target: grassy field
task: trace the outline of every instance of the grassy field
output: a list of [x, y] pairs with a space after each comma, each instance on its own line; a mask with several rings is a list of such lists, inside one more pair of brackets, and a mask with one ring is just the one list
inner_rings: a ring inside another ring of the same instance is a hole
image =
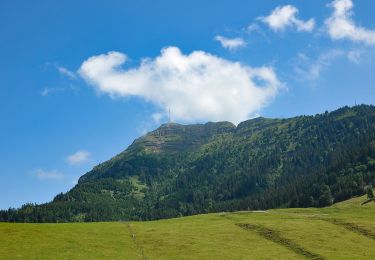
[[371, 202], [364, 205], [365, 197], [359, 197], [321, 209], [310, 208], [306, 209], [281, 209], [253, 212], [219, 213], [156, 221], [144, 222], [79, 223], [63, 224], [22, 224], [0, 223], [0, 259], [161, 259], [375, 259], [375, 203]]

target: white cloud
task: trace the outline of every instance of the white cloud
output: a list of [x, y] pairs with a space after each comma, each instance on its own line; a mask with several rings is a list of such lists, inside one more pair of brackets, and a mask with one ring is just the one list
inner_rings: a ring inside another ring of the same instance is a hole
[[219, 41], [223, 48], [229, 49], [230, 50], [234, 50], [239, 48], [242, 47], [246, 46], [246, 42], [241, 38], [227, 38], [219, 35], [215, 37], [215, 40]]
[[303, 81], [308, 80], [312, 81], [317, 79], [321, 77], [322, 72], [330, 67], [337, 59], [341, 58], [345, 58], [350, 61], [356, 64], [360, 64], [361, 55], [363, 54], [362, 50], [358, 50], [354, 49], [349, 51], [338, 49], [332, 49], [325, 52], [321, 53], [318, 57], [313, 59], [302, 53], [299, 53], [297, 58], [294, 62], [294, 71], [297, 76], [297, 79]]
[[260, 26], [256, 23], [254, 22], [247, 26], [247, 28], [245, 28], [245, 31], [249, 33], [258, 32], [262, 31], [261, 30]]
[[164, 118], [164, 117], [163, 113], [156, 113], [152, 114], [152, 117], [154, 121], [156, 124], [160, 124], [162, 119]]
[[355, 49], [350, 51], [347, 54], [347, 58], [351, 61], [357, 64], [359, 64], [361, 61], [362, 55], [363, 57], [364, 51], [362, 50]]
[[60, 92], [66, 90], [63, 88], [44, 88], [43, 91], [42, 90], [40, 94], [43, 96], [47, 96], [52, 93], [56, 92]]
[[136, 129], [138, 133], [142, 136], [147, 134], [147, 133], [151, 131], [152, 130], [148, 127], [144, 127], [140, 126], [141, 127], [137, 127], [137, 129]]
[[91, 153], [85, 150], [80, 150], [69, 156], [67, 158], [68, 163], [72, 165], [78, 165], [84, 163], [91, 161], [90, 160]]
[[323, 70], [328, 68], [335, 59], [341, 57], [345, 54], [342, 50], [333, 49], [321, 54], [315, 59], [310, 58], [304, 54], [300, 53], [298, 56], [298, 60], [296, 65], [294, 69], [297, 75], [298, 75], [297, 79], [302, 80], [307, 80], [312, 81], [317, 79], [320, 77]]
[[283, 31], [288, 27], [295, 27], [297, 31], [303, 31], [310, 32], [314, 29], [315, 25], [315, 21], [313, 18], [306, 21], [301, 20], [297, 18], [298, 10], [295, 6], [290, 5], [281, 6], [277, 7], [271, 12], [269, 16], [261, 17], [257, 18], [267, 24], [271, 29], [277, 32]]
[[227, 60], [202, 51], [195, 51], [188, 55], [184, 55], [177, 47], [168, 47], [161, 50], [161, 55], [153, 59], [144, 59], [138, 67], [125, 70], [120, 66], [127, 61], [127, 55], [117, 52], [111, 52], [89, 58], [80, 66], [79, 73], [87, 82], [101, 92], [108, 94], [112, 97], [129, 96], [136, 96], [154, 104], [163, 110], [163, 114], [167, 114], [169, 107], [175, 120], [190, 121], [210, 120], [215, 121], [227, 120], [237, 123], [248, 118], [261, 109], [277, 94], [282, 86], [273, 69], [269, 67], [253, 68], [240, 63]]
[[71, 79], [76, 79], [76, 74], [68, 69], [64, 67], [60, 66], [56, 66], [57, 69], [60, 74], [66, 76]]
[[55, 170], [50, 170], [38, 169], [34, 171], [33, 170], [33, 174], [38, 178], [42, 180], [60, 180], [65, 178], [65, 175], [62, 173]]
[[375, 30], [370, 30], [360, 26], [357, 26], [352, 19], [353, 12], [352, 10], [354, 6], [352, 0], [334, 0], [330, 5], [334, 10], [332, 16], [328, 18], [325, 22], [326, 28], [327, 26], [327, 31], [332, 40], [336, 40], [347, 39], [356, 42], [361, 42], [370, 45], [375, 45]]

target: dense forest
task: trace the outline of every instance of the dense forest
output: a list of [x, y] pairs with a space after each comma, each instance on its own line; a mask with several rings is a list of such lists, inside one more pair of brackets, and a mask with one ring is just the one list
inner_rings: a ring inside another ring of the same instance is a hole
[[253, 210], [283, 207], [321, 207], [365, 193], [367, 188], [375, 186], [375, 107], [367, 105], [351, 107], [344, 107], [329, 113], [285, 119], [256, 118], [240, 123], [237, 127], [229, 122], [224, 122], [190, 125], [166, 124], [136, 140], [124, 151], [110, 160], [99, 165], [81, 177], [77, 185], [66, 193], [58, 194], [52, 202], [40, 205], [27, 204], [18, 209], [0, 210], [0, 221], [33, 222], [100, 221], [121, 220], [149, 220], [220, 211]]

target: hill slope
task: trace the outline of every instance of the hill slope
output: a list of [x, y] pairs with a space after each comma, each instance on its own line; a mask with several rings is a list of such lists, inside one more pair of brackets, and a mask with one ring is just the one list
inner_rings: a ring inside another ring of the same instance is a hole
[[345, 107], [332, 112], [313, 116], [303, 116], [287, 119], [277, 119], [257, 118], [240, 123], [237, 127], [227, 122], [192, 125], [166, 124], [138, 139], [123, 152], [106, 162], [99, 165], [81, 177], [77, 185], [67, 193], [57, 195], [52, 202], [42, 205], [25, 205], [19, 210], [0, 211], [0, 220], [36, 222], [75, 221], [142, 220], [165, 218], [211, 212], [284, 207], [322, 207], [364, 193], [364, 188], [370, 185], [375, 185], [375, 107], [363, 105], [351, 108]]
[[0, 223], [0, 259], [7, 259], [172, 259], [358, 259], [375, 259], [375, 218], [375, 202], [360, 205], [367, 199], [363, 196], [326, 208], [286, 209], [281, 209], [258, 212], [244, 211], [240, 212], [207, 214], [173, 219], [143, 222], [79, 223], [47, 224]]

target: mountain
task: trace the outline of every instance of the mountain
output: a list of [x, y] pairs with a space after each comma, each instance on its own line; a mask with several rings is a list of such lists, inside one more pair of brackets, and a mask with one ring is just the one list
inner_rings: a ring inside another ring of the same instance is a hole
[[375, 107], [367, 105], [351, 107], [344, 107], [332, 112], [327, 112], [313, 116], [302, 116], [286, 119], [270, 119], [261, 117], [245, 121], [236, 126], [228, 122], [211, 123], [190, 125], [164, 124], [157, 129], [135, 140], [126, 150], [107, 161], [98, 165], [80, 178], [78, 184], [68, 192], [57, 195], [52, 202], [40, 205], [27, 204], [19, 209], [11, 209], [0, 212], [0, 221], [45, 222], [80, 221], [143, 220], [165, 218], [211, 212], [284, 207], [322, 207], [357, 195], [364, 194], [367, 187], [375, 186]]

